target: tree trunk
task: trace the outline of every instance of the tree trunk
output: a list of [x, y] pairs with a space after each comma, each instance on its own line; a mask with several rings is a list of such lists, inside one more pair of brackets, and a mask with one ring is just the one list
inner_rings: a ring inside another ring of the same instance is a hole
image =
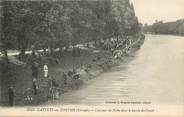
[[97, 40], [95, 38], [95, 47], [97, 44]]
[[43, 51], [44, 55], [46, 55], [46, 48], [44, 46]]
[[50, 54], [53, 58], [54, 52], [54, 48], [52, 44], [51, 43], [50, 50]]
[[19, 60], [22, 61], [25, 59], [25, 49], [21, 49], [21, 53], [19, 55]]
[[3, 51], [5, 61], [8, 63], [9, 59], [8, 61], [8, 53], [6, 48], [4, 48]]
[[54, 53], [54, 49], [55, 45], [54, 40], [56, 40], [56, 38], [54, 34], [51, 30], [49, 30], [51, 38], [49, 48], [50, 46], [50, 51], [52, 53], [50, 53], [52, 57]]
[[6, 96], [7, 94], [7, 90], [9, 85], [10, 87], [11, 80], [10, 80], [12, 76], [11, 72], [12, 70], [8, 63], [7, 62], [3, 62], [0, 67], [1, 71], [0, 76], [1, 74], [0, 78], [1, 82], [0, 80], [1, 84], [1, 87], [0, 85], [1, 89], [0, 92], [1, 90], [1, 99], [0, 102], [1, 100], [3, 104], [8, 101]]

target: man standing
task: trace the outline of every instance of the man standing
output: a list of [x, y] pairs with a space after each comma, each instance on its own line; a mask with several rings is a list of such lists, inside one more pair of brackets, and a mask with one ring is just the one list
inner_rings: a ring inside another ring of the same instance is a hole
[[44, 70], [44, 77], [47, 78], [48, 76], [48, 67], [45, 63], [43, 70]]
[[14, 95], [15, 97], [14, 91], [12, 85], [10, 88], [9, 86], [8, 93], [9, 101], [9, 105], [12, 106], [14, 105]]
[[35, 77], [33, 80], [33, 85], [34, 95], [37, 95], [37, 85]]

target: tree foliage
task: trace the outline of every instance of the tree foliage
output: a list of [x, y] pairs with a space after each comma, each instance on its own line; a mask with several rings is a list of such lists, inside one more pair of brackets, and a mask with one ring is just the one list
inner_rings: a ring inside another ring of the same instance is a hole
[[184, 20], [178, 20], [175, 22], [168, 22], [164, 23], [163, 21], [157, 21], [152, 25], [148, 26], [150, 25], [145, 25], [144, 27], [144, 31], [148, 32], [152, 32], [158, 34], [175, 34], [184, 35]]
[[101, 39], [106, 39], [123, 37], [125, 35], [133, 35], [139, 32], [140, 29], [137, 17], [135, 15], [133, 4], [130, 3], [129, 0], [116, 1], [112, 0], [98, 0], [92, 1], [80, 0], [75, 1], [2, 1], [1, 4], [2, 13], [1, 14], [1, 41], [5, 44], [8, 49], [18, 49], [24, 51], [34, 45], [37, 47], [43, 46], [60, 47], [68, 45], [74, 45], [79, 43], [93, 41], [97, 41]]

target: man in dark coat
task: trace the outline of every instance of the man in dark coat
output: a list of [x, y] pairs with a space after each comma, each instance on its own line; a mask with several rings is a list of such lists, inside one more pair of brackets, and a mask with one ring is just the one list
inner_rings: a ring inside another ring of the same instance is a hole
[[9, 105], [12, 106], [14, 105], [14, 98], [15, 96], [14, 91], [12, 85], [10, 88], [9, 86], [8, 93], [9, 101]]
[[34, 95], [37, 95], [37, 85], [35, 77], [33, 80], [33, 85]]

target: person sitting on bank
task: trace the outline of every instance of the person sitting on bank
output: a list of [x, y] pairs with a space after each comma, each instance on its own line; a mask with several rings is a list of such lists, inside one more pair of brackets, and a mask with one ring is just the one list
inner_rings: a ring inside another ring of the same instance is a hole
[[70, 69], [67, 74], [70, 78], [73, 74], [73, 73]]
[[15, 93], [12, 86], [10, 86], [8, 90], [9, 104], [11, 106], [15, 105], [14, 104], [14, 101]]
[[80, 75], [76, 73], [76, 75], [75, 73], [73, 77], [75, 80], [80, 79]]
[[53, 77], [52, 82], [52, 86], [55, 87], [59, 87], [59, 85], [55, 79]]
[[66, 76], [65, 72], [63, 72], [63, 77], [64, 85], [67, 85], [67, 74]]
[[76, 69], [74, 67], [73, 71], [73, 75], [77, 73]]

